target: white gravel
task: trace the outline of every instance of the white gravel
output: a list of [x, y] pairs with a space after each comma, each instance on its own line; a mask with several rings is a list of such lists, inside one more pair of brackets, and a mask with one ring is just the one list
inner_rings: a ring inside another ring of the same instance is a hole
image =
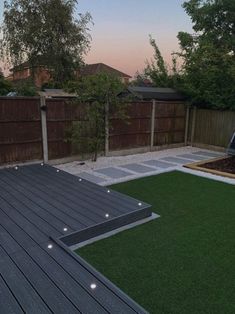
[[[235, 179], [226, 178], [208, 173], [184, 168], [182, 165], [179, 165], [165, 169], [159, 169], [153, 168], [153, 171], [146, 173], [138, 173], [128, 170], [131, 174], [125, 177], [117, 179], [111, 179], [106, 176], [93, 171], [108, 167], [120, 167], [127, 164], [132, 163], [136, 163], [140, 164], [145, 161], [150, 160], [158, 160], [164, 157], [176, 157], [178, 155], [200, 151], [210, 152], [208, 150], [188, 146], [184, 147], [164, 150], [160, 151], [150, 152], [132, 155], [125, 156], [111, 157], [102, 157], [98, 158], [97, 162], [93, 162], [90, 160], [86, 160], [84, 165], [80, 165], [81, 161], [75, 161], [68, 163], [57, 165], [56, 167], [60, 169], [75, 175], [79, 176], [79, 173], [86, 172], [94, 175], [97, 177], [104, 179], [104, 182], [100, 183], [100, 185], [109, 185], [121, 182], [132, 180], [137, 178], [149, 176], [172, 171], [176, 170], [193, 174], [199, 176], [223, 182], [230, 184], [235, 184]], [[127, 170], [124, 167], [123, 170]]]
[[198, 151], [202, 151], [203, 150], [193, 147], [188, 146], [186, 147], [170, 149], [159, 151], [143, 153], [132, 155], [123, 156], [109, 157], [99, 157], [97, 161], [93, 162], [90, 160], [86, 160], [84, 165], [79, 165], [81, 161], [75, 161], [68, 163], [57, 165], [56, 167], [68, 172], [75, 174], [79, 174], [80, 172], [87, 171], [97, 170], [102, 168], [119, 166], [124, 165], [130, 163], [140, 163], [151, 159], [155, 159], [157, 160], [164, 157], [168, 157], [186, 153], [190, 153]]

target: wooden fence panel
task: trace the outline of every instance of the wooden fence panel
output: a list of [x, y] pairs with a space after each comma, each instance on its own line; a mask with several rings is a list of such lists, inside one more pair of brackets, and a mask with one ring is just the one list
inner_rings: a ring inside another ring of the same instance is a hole
[[40, 105], [39, 98], [25, 98], [19, 97], [15, 98], [5, 97], [0, 97], [0, 164], [13, 162], [42, 159], [41, 133], [40, 112]]
[[73, 155], [73, 149], [71, 144], [66, 141], [66, 134], [71, 126], [73, 121], [79, 121], [83, 120], [82, 115], [81, 107], [77, 106], [70, 101], [65, 99], [46, 99], [47, 109], [47, 122], [48, 144], [48, 151], [49, 159], [54, 159], [66, 157]]
[[[224, 111], [201, 109], [197, 109], [196, 114], [195, 129], [193, 143], [195, 144], [199, 143], [226, 148], [228, 145], [232, 135], [235, 130], [235, 111]], [[192, 114], [193, 110], [191, 110], [190, 115], [190, 130], [192, 126]]]
[[155, 120], [154, 144], [154, 146], [167, 145], [179, 143], [184, 143], [185, 125], [185, 121], [186, 109], [184, 103], [172, 102], [165, 102], [163, 103], [156, 103]]
[[[130, 103], [127, 115], [129, 115], [128, 124], [116, 119], [112, 118], [111, 123], [113, 127], [110, 132], [110, 137], [109, 141], [110, 145], [110, 151], [117, 150], [150, 146], [151, 128], [152, 101], [146, 102], [136, 102]], [[184, 103], [174, 102], [156, 102], [155, 115], [154, 145], [155, 146], [166, 145], [184, 142], [185, 128], [185, 119], [186, 111]]]
[[124, 122], [114, 117], [111, 117], [110, 121], [111, 126], [109, 140], [109, 150], [119, 150], [131, 148], [136, 148], [150, 145], [151, 121], [151, 114], [152, 102], [134, 102], [129, 104], [127, 112], [128, 117], [127, 121]]

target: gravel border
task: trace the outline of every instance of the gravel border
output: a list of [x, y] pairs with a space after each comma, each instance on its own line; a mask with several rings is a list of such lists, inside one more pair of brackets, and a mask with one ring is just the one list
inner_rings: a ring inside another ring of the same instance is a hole
[[117, 179], [110, 179], [100, 173], [94, 171], [104, 168], [109, 167], [117, 167], [118, 165], [118, 169], [127, 170], [120, 166], [131, 163], [137, 163], [141, 164], [145, 161], [155, 159], [153, 160], [158, 160], [165, 157], [176, 157], [177, 155], [188, 154], [194, 153], [200, 151], [208, 152], [212, 152], [212, 151], [194, 147], [186, 146], [188, 147], [175, 148], [159, 151], [150, 152], [137, 154], [133, 155], [110, 157], [102, 157], [98, 158], [97, 162], [93, 162], [90, 160], [85, 161], [85, 165], [81, 165], [81, 161], [74, 161], [69, 163], [61, 164], [57, 165], [56, 167], [77, 176], [82, 172], [86, 172], [95, 175], [95, 176], [104, 180], [103, 182], [99, 183], [99, 185], [105, 186], [128, 181], [133, 180], [140, 178], [164, 173], [174, 171], [176, 170], [195, 175], [226, 183], [235, 185], [235, 179], [227, 178], [220, 176], [196, 170], [185, 168], [181, 165], [170, 167], [166, 169], [157, 169], [153, 167], [153, 171], [146, 173], [136, 173], [132, 171], [128, 170], [131, 174], [128, 176]]

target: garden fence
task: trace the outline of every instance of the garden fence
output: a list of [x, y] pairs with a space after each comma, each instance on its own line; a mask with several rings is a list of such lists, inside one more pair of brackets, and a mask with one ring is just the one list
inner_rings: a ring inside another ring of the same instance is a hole
[[190, 109], [187, 135], [187, 144], [194, 146], [223, 150], [227, 148], [230, 141], [232, 135], [235, 130], [235, 112], [227, 110], [223, 111], [215, 110], [204, 109], [200, 109], [195, 107]]
[[[83, 114], [81, 107], [76, 106], [67, 99], [47, 99], [36, 97], [0, 97], [0, 164], [37, 160], [49, 160], [62, 158], [72, 156], [74, 152], [72, 145], [65, 141], [66, 137], [65, 135], [66, 131], [74, 121], [81, 121]], [[141, 102], [131, 102], [128, 106], [128, 121], [124, 122], [114, 116], [110, 117], [110, 122], [109, 135], [106, 139], [105, 152], [107, 155], [111, 155], [118, 151], [128, 150], [137, 151], [143, 149], [146, 151], [158, 149], [162, 147], [171, 147], [171, 145], [183, 145], [185, 138], [186, 110], [185, 105], [179, 102], [170, 102], [145, 101]]]

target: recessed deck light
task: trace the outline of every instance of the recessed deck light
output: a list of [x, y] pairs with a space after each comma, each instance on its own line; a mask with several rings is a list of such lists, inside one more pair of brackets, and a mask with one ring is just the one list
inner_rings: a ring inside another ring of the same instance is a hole
[[61, 171], [59, 169], [55, 170], [57, 171], [57, 173]]
[[97, 285], [94, 283], [93, 282], [90, 286], [90, 287], [92, 290], [96, 289]]
[[44, 163], [42, 161], [41, 166], [44, 166]]
[[107, 193], [110, 193], [110, 190], [107, 190]]
[[65, 227], [63, 229], [64, 232], [68, 231], [68, 229], [69, 228]]
[[53, 245], [52, 244], [48, 244], [48, 249], [52, 249], [53, 247]]
[[83, 179], [79, 178], [79, 182], [83, 181], [81, 180]]
[[142, 206], [142, 203], [140, 202], [139, 201], [138, 206]]
[[14, 166], [16, 167], [13, 169], [18, 170], [18, 166]]
[[109, 214], [107, 212], [105, 215], [106, 218], [109, 218]]

